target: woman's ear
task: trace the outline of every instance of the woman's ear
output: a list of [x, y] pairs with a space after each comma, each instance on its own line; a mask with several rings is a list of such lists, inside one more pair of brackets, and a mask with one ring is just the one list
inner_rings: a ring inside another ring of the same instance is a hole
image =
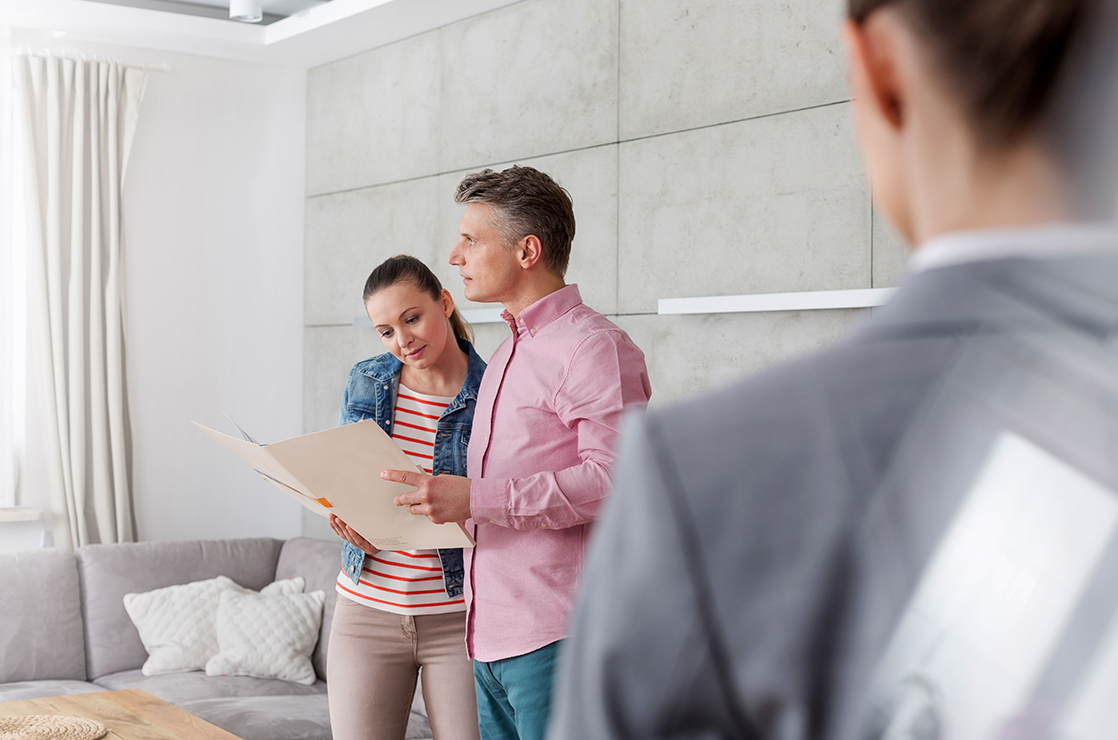
[[453, 313], [455, 306], [453, 298], [449, 291], [445, 288], [441, 290], [440, 301], [443, 311], [445, 317], [449, 318]]
[[899, 76], [898, 46], [896, 36], [896, 20], [887, 8], [872, 14], [861, 24], [849, 19], [844, 22], [843, 34], [846, 44], [852, 94], [863, 115], [867, 115], [886, 128], [899, 129], [904, 123], [904, 103]]
[[894, 10], [887, 7], [875, 11], [860, 24], [848, 19], [845, 23], [843, 33], [848, 58], [854, 122], [860, 150], [871, 183], [873, 197], [885, 217], [906, 240], [913, 242], [908, 155], [906, 144], [904, 78], [901, 73], [903, 50], [901, 22]]

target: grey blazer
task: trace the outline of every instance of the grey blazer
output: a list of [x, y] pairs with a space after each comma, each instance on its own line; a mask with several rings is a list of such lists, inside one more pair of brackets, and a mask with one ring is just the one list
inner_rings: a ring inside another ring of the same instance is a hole
[[[998, 442], [1008, 431], [1118, 492], [1118, 259], [1116, 254], [1046, 260], [1004, 259], [945, 267], [911, 275], [892, 300], [841, 344], [827, 351], [771, 370], [681, 406], [630, 418], [615, 479], [617, 488], [595, 530], [568, 643], [563, 653], [550, 738], [880, 738], [913, 689], [909, 677], [883, 670], [882, 663], [926, 567]], [[1091, 653], [1074, 639], [1084, 633], [1069, 628], [1056, 636], [1054, 660], [1037, 665], [1037, 683], [1010, 719], [1025, 721], [1032, 708], [1067, 698], [1067, 683]], [[912, 737], [937, 738], [947, 717], [933, 699], [952, 686], [922, 688], [932, 697], [911, 722]], [[1085, 588], [1110, 610], [1118, 581], [1118, 550], [1109, 544], [1115, 579], [1089, 580]], [[1080, 604], [1067, 625], [1093, 624]]]

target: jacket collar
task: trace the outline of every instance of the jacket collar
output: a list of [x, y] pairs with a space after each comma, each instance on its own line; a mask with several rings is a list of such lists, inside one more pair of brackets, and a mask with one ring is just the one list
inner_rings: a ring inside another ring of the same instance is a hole
[[379, 382], [384, 382], [395, 381], [399, 377], [402, 367], [402, 362], [392, 354], [387, 352], [370, 359], [361, 370], [361, 372]]
[[[448, 411], [458, 409], [465, 405], [466, 401], [472, 399], [476, 401], [478, 388], [486, 367], [485, 363], [476, 352], [470, 342], [461, 338], [456, 338], [458, 345], [468, 356], [467, 376], [462, 388], [449, 407]], [[396, 383], [400, 375], [403, 363], [391, 353], [384, 353], [371, 359], [361, 372], [381, 383]]]
[[1083, 254], [1041, 260], [1017, 257], [954, 264], [909, 274], [888, 304], [875, 310], [870, 318], [855, 334], [865, 339], [884, 335], [889, 337], [935, 334], [965, 335], [993, 330], [1032, 331], [1062, 327], [1113, 342], [1118, 329], [1118, 252]]
[[909, 272], [913, 273], [945, 266], [1009, 258], [1038, 259], [1055, 259], [1111, 252], [1118, 250], [1118, 230], [1111, 223], [1095, 222], [1063, 223], [1015, 229], [988, 229], [945, 233], [929, 239], [917, 249], [909, 261]]

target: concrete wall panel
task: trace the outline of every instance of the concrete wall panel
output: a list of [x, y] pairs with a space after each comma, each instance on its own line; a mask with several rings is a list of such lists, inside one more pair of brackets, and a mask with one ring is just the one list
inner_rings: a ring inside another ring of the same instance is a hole
[[431, 32], [311, 70], [308, 74], [307, 123], [307, 193], [315, 195], [434, 174], [439, 171], [440, 93], [441, 58], [438, 32]]
[[[576, 230], [566, 277], [567, 282], [577, 283], [585, 303], [603, 313], [614, 313], [617, 309], [617, 186], [618, 146], [613, 145], [496, 164], [493, 169], [502, 170], [513, 164], [531, 166], [549, 174], [570, 193], [575, 210]], [[441, 177], [437, 189], [440, 200], [439, 244], [446, 244], [439, 261], [445, 262], [451, 247], [458, 237], [458, 228], [464, 209], [453, 202], [453, 195], [459, 182], [471, 170], [461, 170]], [[466, 302], [462, 294], [457, 268], [449, 267], [450, 279], [444, 279], [444, 285], [450, 289], [459, 303], [467, 308], [495, 308], [496, 304], [475, 304]]]
[[383, 345], [373, 329], [348, 326], [332, 326], [328, 327], [306, 327], [304, 335], [305, 350], [304, 365], [304, 434], [336, 427], [342, 394], [349, 371], [356, 362], [384, 352]]
[[881, 216], [875, 207], [873, 222], [873, 287], [892, 287], [898, 285], [906, 274], [908, 261], [913, 251]]
[[307, 202], [307, 228], [305, 262], [306, 286], [306, 325], [352, 324], [354, 317], [363, 315], [361, 293], [369, 272], [385, 259], [396, 254], [408, 253], [427, 260], [435, 253], [437, 228], [436, 193], [438, 177], [423, 179], [310, 198]]
[[442, 141], [443, 172], [616, 141], [617, 132], [617, 0], [531, 0], [443, 28]]
[[847, 100], [844, 60], [838, 30], [842, 4], [837, 0], [818, 2], [773, 2], [769, 0], [688, 0], [620, 0], [620, 127], [622, 140]]
[[[586, 303], [614, 319], [646, 351], [656, 406], [730, 381], [766, 366], [837, 341], [870, 310], [656, 316], [658, 298], [878, 287], [894, 284], [904, 272], [905, 249], [872, 212], [853, 136], [838, 26], [842, 1], [768, 3], [763, 0], [526, 0], [311, 72], [308, 79], [305, 380], [304, 417], [307, 432], [334, 425], [345, 376], [354, 362], [383, 351], [374, 331], [351, 326], [361, 312], [360, 289], [369, 270], [390, 254], [410, 252], [429, 264], [463, 309], [499, 308], [465, 302], [457, 269], [446, 262], [464, 209], [452, 202], [456, 185], [468, 171], [527, 163], [550, 173], [571, 192], [579, 225], [566, 280], [578, 283]], [[510, 332], [504, 322], [475, 324], [477, 350], [487, 360]], [[330, 537], [323, 519], [304, 517], [304, 533]]]
[[658, 298], [858, 288], [870, 287], [870, 207], [851, 129], [848, 104], [843, 104], [621, 144], [620, 154], [619, 203], [620, 262], [619, 313], [655, 312]]
[[661, 405], [710, 388], [723, 385], [773, 364], [832, 344], [848, 333], [853, 325], [869, 316], [868, 309], [663, 316], [620, 316], [612, 319], [628, 333], [645, 354], [653, 389], [652, 406]]

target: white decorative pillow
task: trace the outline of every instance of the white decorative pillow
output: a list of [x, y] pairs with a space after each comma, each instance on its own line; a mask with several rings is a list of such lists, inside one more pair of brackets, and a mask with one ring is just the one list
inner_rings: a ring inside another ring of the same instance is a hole
[[[240, 586], [224, 575], [212, 579], [124, 595], [124, 607], [137, 629], [149, 657], [142, 667], [142, 674], [148, 676], [165, 673], [202, 670], [209, 659], [219, 652], [216, 630], [216, 620], [221, 595], [226, 592], [255, 593]], [[300, 593], [306, 584], [302, 577], [275, 582], [264, 588], [261, 593]]]
[[237, 593], [231, 591], [221, 594], [217, 622], [217, 637], [221, 651], [206, 663], [206, 672], [208, 676], [236, 675], [281, 679], [307, 685], [315, 683], [316, 675], [310, 658], [318, 639], [325, 596], [325, 591], [294, 594]]

